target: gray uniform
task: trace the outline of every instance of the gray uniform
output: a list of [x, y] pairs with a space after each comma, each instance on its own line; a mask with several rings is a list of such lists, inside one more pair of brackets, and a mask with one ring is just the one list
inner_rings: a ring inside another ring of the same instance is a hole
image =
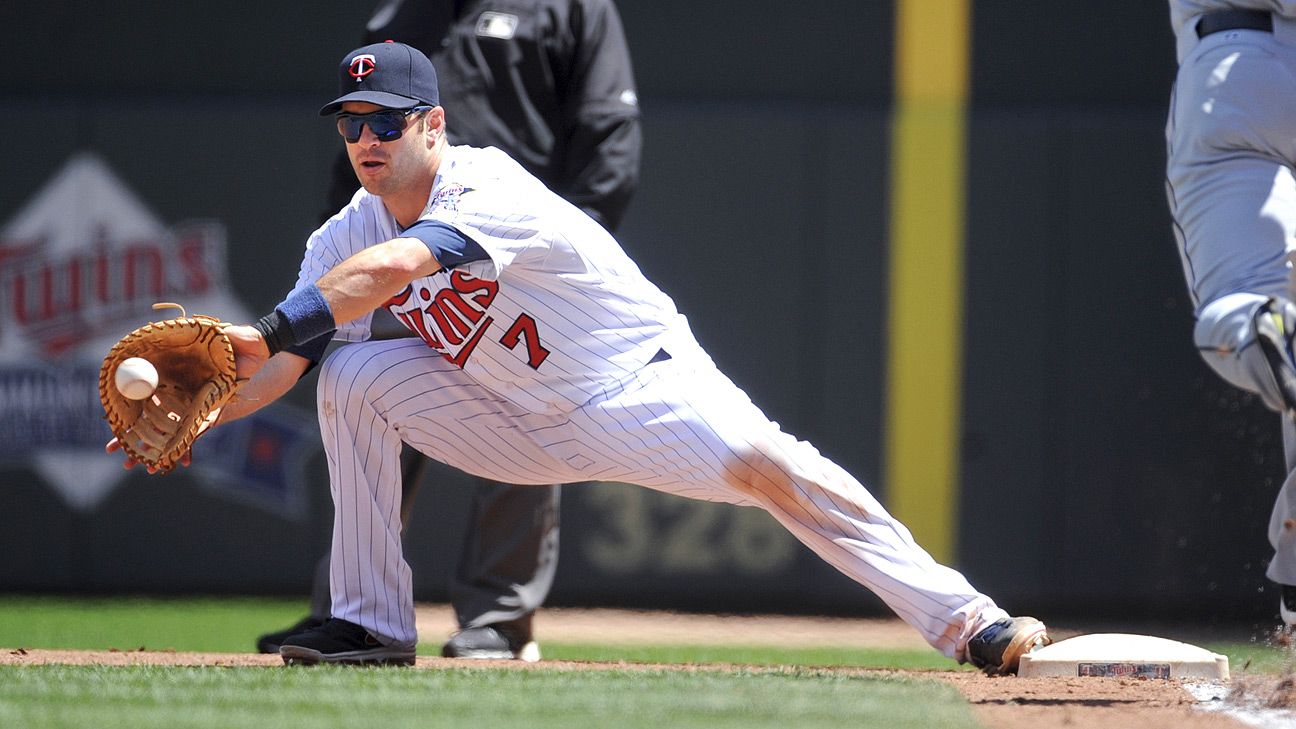
[[[1296, 97], [1296, 0], [1170, 0], [1171, 19], [1177, 38], [1178, 73], [1167, 122], [1167, 192], [1183, 266], [1197, 318], [1193, 339], [1206, 362], [1229, 383], [1259, 395], [1266, 405], [1281, 412], [1284, 400], [1255, 335], [1254, 315], [1272, 297], [1296, 301], [1296, 279], [1291, 265], [1296, 247]], [[1268, 578], [1282, 584], [1296, 586], [1296, 530], [1282, 528], [1296, 512], [1296, 427], [1286, 418], [1282, 419], [1288, 476], [1277, 499], [1270, 526], [1270, 540], [1277, 552], [1268, 569]], [[1218, 10], [1260, 10], [1272, 13], [1272, 30], [1230, 29], [1199, 36], [1198, 22], [1204, 12]]]

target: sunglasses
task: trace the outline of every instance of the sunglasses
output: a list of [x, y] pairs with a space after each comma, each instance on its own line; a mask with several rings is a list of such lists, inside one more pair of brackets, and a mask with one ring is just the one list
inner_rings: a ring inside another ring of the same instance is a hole
[[338, 131], [347, 143], [357, 143], [362, 135], [363, 127], [367, 125], [380, 142], [390, 142], [399, 139], [408, 125], [410, 115], [429, 110], [434, 107], [428, 106], [418, 106], [408, 110], [385, 110], [364, 114], [339, 113], [336, 117]]

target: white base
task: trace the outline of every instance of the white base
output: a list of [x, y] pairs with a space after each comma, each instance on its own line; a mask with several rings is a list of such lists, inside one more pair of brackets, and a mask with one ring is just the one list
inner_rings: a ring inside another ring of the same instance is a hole
[[1018, 673], [1019, 677], [1066, 677], [1089, 676], [1130, 677], [1173, 679], [1190, 678], [1217, 680], [1229, 680], [1228, 658], [1186, 643], [1144, 635], [1109, 633], [1077, 636], [1034, 651], [1022, 657]]

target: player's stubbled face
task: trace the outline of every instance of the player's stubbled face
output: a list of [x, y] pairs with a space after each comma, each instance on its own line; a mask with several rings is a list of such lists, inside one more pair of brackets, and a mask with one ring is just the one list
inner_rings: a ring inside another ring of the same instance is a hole
[[[369, 193], [382, 196], [396, 192], [416, 182], [425, 171], [426, 162], [420, 152], [423, 145], [423, 113], [414, 113], [407, 118], [407, 125], [399, 139], [385, 142], [381, 141], [366, 123], [357, 142], [345, 144], [350, 161], [361, 184]], [[358, 115], [381, 111], [383, 107], [363, 102], [349, 102], [343, 105], [343, 113]]]

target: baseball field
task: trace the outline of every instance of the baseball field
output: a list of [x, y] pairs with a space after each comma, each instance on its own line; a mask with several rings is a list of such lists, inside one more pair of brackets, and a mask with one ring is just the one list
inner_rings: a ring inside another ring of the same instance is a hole
[[[926, 647], [907, 626], [893, 620], [754, 616], [709, 616], [602, 610], [549, 609], [536, 618], [545, 659], [539, 663], [450, 661], [435, 656], [443, 639], [453, 628], [448, 607], [420, 606], [418, 617], [422, 642], [416, 668], [284, 667], [277, 657], [249, 653], [255, 634], [295, 622], [304, 609], [298, 601], [238, 599], [73, 599], [0, 597], [0, 727], [182, 727], [269, 726], [352, 727], [365, 722], [384, 726], [616, 727], [623, 729], [674, 727], [1059, 727], [1114, 726], [1218, 728], [1248, 726], [1245, 715], [1214, 710], [1174, 682], [1121, 679], [1024, 680], [1013, 677], [990, 678], [957, 666]], [[1266, 701], [1285, 708], [1289, 650], [1269, 640], [1246, 638], [1201, 644], [1229, 656], [1234, 673], [1230, 697], [1213, 703], [1238, 708], [1247, 703], [1280, 720], [1287, 712], [1263, 708]]]

